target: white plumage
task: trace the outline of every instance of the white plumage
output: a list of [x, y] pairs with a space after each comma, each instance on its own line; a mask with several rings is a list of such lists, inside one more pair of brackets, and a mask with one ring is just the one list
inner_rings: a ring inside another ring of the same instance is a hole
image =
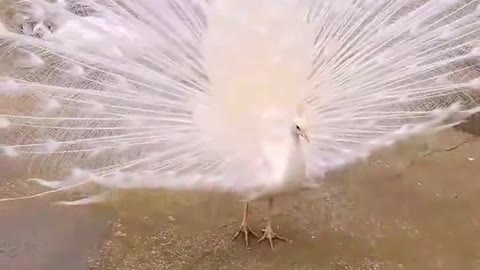
[[[267, 198], [315, 187], [325, 173], [366, 157], [375, 150], [417, 134], [454, 126], [480, 109], [474, 99], [478, 96], [479, 79], [472, 70], [479, 62], [480, 13], [478, 0], [322, 0], [214, 0], [76, 0], [49, 2], [41, 0], [2, 0], [4, 24], [9, 31], [0, 32], [0, 94], [8, 109], [0, 109], [1, 147], [3, 155], [14, 157], [45, 157], [45, 162], [55, 167], [60, 179], [34, 179], [38, 183], [56, 190], [65, 190], [92, 182], [107, 188], [122, 189], [142, 188], [201, 189], [234, 192], [249, 200]], [[275, 237], [269, 219], [264, 237], [271, 241]], [[250, 233], [245, 213], [240, 232]], [[82, 204], [100, 200], [101, 195], [77, 202]]]

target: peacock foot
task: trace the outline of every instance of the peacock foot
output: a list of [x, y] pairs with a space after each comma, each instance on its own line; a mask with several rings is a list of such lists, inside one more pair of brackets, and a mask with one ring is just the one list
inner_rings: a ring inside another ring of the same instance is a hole
[[265, 240], [268, 240], [271, 248], [273, 249], [274, 247], [273, 240], [275, 239], [286, 242], [291, 242], [287, 238], [277, 235], [273, 230], [270, 223], [269, 222], [263, 231], [264, 232], [263, 236], [258, 240], [258, 244], [259, 243]]
[[252, 230], [247, 223], [242, 221], [240, 227], [234, 236], [232, 240], [232, 241], [236, 239], [240, 234], [243, 234], [244, 236], [246, 248], [248, 249], [250, 248], [249, 243], [249, 236], [252, 235], [258, 239], [259, 239], [259, 235]]
[[256, 233], [249, 227], [248, 222], [248, 203], [246, 203], [245, 206], [244, 210], [243, 217], [240, 227], [232, 239], [232, 241], [234, 240], [242, 233], [244, 234], [245, 244], [247, 249], [249, 249], [249, 235], [251, 234], [257, 238], [258, 240], [259, 236], [257, 233]]

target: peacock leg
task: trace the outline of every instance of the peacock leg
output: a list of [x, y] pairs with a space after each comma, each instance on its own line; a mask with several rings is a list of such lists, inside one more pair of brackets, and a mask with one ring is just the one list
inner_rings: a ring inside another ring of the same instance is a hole
[[249, 248], [249, 234], [251, 234], [255, 236], [257, 238], [259, 238], [258, 234], [255, 233], [249, 226], [248, 218], [249, 204], [247, 201], [245, 204], [243, 215], [243, 218], [240, 227], [234, 236], [232, 240], [235, 240], [242, 232], [244, 235], [245, 243], [247, 248]]
[[258, 241], [259, 243], [263, 241], [264, 240], [268, 239], [270, 246], [273, 250], [274, 247], [273, 242], [274, 238], [283, 241], [288, 242], [290, 241], [286, 238], [282, 237], [273, 232], [272, 226], [271, 223], [271, 218], [273, 211], [273, 198], [269, 198], [268, 201], [268, 209], [267, 224], [264, 230], [263, 229], [264, 234], [263, 235]]

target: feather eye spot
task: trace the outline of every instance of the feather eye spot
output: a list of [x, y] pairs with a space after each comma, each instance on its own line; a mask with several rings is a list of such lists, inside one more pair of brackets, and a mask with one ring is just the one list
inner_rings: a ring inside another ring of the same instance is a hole
[[19, 92], [20, 88], [18, 83], [11, 79], [7, 77], [0, 77], [0, 94], [4, 94], [11, 95], [16, 94]]
[[475, 57], [476, 57], [480, 56], [480, 47], [475, 47], [471, 50], [470, 54]]
[[101, 103], [97, 102], [91, 102], [86, 108], [87, 111], [92, 112], [96, 112], [96, 113], [105, 111], [105, 105]]
[[480, 78], [475, 79], [471, 80], [468, 84], [471, 88], [478, 90], [480, 90]]
[[4, 155], [10, 157], [18, 157], [19, 155], [18, 151], [13, 147], [9, 146], [4, 146], [1, 148]]
[[73, 168], [70, 174], [72, 178], [79, 179], [91, 177], [92, 173], [86, 170], [79, 168]]
[[0, 129], [5, 129], [11, 126], [11, 122], [6, 118], [4, 117], [0, 117]]
[[84, 75], [85, 71], [83, 67], [79, 65], [75, 64], [72, 64], [66, 71], [68, 75], [71, 75], [75, 77], [80, 77]]
[[41, 113], [51, 113], [61, 108], [61, 105], [59, 101], [53, 98], [47, 98], [38, 104], [38, 109], [39, 109]]
[[52, 139], [48, 139], [43, 146], [43, 152], [47, 154], [51, 154], [55, 152], [61, 147], [61, 143], [57, 141]]
[[204, 176], [200, 174], [196, 174], [194, 175], [192, 180], [196, 182], [201, 181], [204, 177]]
[[24, 50], [19, 50], [14, 60], [14, 65], [16, 68], [25, 69], [37, 69], [43, 67], [45, 64], [44, 60], [34, 53]]

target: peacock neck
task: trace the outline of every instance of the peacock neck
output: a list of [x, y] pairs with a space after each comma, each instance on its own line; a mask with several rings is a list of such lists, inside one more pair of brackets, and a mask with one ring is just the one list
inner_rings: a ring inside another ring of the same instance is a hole
[[301, 159], [301, 146], [298, 137], [294, 138], [290, 137], [279, 140], [270, 140], [262, 142], [262, 151], [265, 159], [269, 165], [273, 178], [279, 179], [283, 178], [284, 174], [288, 169], [292, 162], [297, 162], [300, 157]]

